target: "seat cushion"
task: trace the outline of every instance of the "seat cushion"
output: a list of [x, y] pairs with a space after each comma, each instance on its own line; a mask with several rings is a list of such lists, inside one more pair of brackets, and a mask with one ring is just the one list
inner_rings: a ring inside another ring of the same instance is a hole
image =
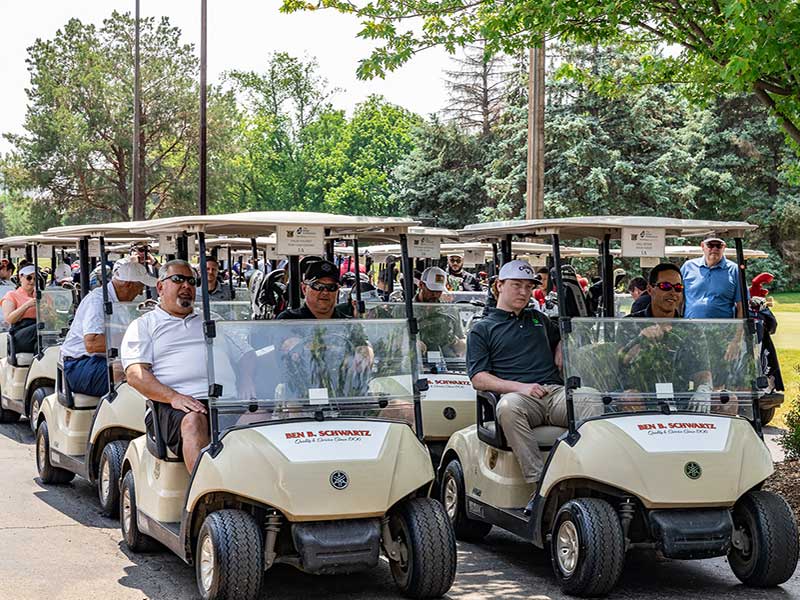
[[73, 393], [72, 395], [73, 399], [74, 407], [80, 409], [95, 408], [99, 401], [99, 397], [92, 396], [83, 394]]
[[24, 366], [29, 366], [32, 364], [35, 355], [31, 353], [16, 353], [15, 355], [17, 366], [23, 367]]
[[540, 447], [548, 448], [553, 446], [558, 438], [563, 434], [567, 432], [566, 428], [548, 425], [533, 428], [533, 434]]

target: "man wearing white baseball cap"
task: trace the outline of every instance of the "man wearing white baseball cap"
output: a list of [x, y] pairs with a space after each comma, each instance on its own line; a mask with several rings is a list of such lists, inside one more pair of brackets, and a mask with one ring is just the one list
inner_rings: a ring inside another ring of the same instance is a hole
[[538, 482], [544, 466], [544, 459], [533, 433], [533, 428], [542, 425], [567, 426], [566, 397], [561, 373], [562, 363], [561, 340], [558, 326], [542, 313], [529, 306], [531, 295], [538, 282], [534, 268], [526, 261], [514, 260], [503, 265], [498, 276], [498, 295], [496, 308], [489, 308], [485, 317], [472, 325], [467, 344], [467, 369], [473, 385], [477, 390], [490, 391], [503, 395], [497, 406], [497, 417], [520, 465], [524, 477], [528, 483]]
[[446, 289], [447, 275], [443, 269], [436, 267], [429, 267], [423, 271], [419, 281], [419, 290], [414, 300], [415, 302], [430, 303], [438, 303], [442, 294]]
[[[100, 397], [109, 391], [105, 353], [106, 347], [104, 320], [103, 291], [101, 287], [91, 291], [80, 303], [61, 349], [61, 357], [64, 363], [64, 372], [72, 392]], [[155, 287], [157, 279], [147, 273], [143, 265], [128, 259], [122, 259], [114, 265], [112, 279], [107, 285], [109, 302], [129, 302], [141, 294], [145, 286]]]

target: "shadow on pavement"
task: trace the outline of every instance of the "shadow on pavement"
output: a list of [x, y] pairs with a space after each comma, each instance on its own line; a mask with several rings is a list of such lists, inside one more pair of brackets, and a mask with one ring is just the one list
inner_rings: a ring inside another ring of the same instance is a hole
[[19, 422], [10, 424], [0, 424], [0, 435], [20, 444], [31, 445], [33, 444], [35, 440], [33, 434], [30, 429], [29, 424], [27, 420], [20, 420]]
[[78, 476], [71, 483], [58, 485], [46, 485], [37, 476], [33, 482], [42, 489], [33, 493], [35, 497], [80, 524], [94, 528], [109, 529], [117, 528], [119, 525], [117, 520], [104, 517], [100, 512], [96, 488]]

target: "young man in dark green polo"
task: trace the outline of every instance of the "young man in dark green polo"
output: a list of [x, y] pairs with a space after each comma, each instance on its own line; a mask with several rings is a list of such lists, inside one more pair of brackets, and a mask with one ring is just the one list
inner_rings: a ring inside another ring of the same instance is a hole
[[[543, 425], [567, 426], [566, 397], [561, 373], [562, 363], [561, 340], [558, 326], [542, 313], [527, 306], [537, 282], [534, 269], [525, 261], [515, 259], [502, 266], [498, 278], [498, 291], [497, 308], [489, 308], [487, 316], [474, 324], [469, 334], [467, 348], [468, 373], [475, 389], [503, 394], [497, 408], [497, 416], [510, 446], [518, 460], [524, 477], [528, 483], [538, 482], [543, 469], [544, 459], [533, 433], [533, 428]], [[587, 412], [576, 403], [576, 418], [585, 418]]]

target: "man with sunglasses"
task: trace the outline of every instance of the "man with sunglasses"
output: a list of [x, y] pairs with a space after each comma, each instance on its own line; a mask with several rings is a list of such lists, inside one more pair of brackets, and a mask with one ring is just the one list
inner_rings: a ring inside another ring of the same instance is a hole
[[471, 273], [463, 270], [463, 255], [455, 253], [448, 256], [448, 280], [452, 291], [481, 291], [482, 288], [477, 278]]
[[337, 319], [350, 318], [345, 309], [337, 304], [340, 285], [340, 273], [335, 264], [325, 260], [319, 260], [310, 263], [307, 267], [304, 280], [300, 287], [305, 300], [302, 306], [296, 309], [286, 309], [276, 319]]
[[681, 270], [685, 287], [685, 318], [708, 318], [743, 318], [738, 264], [726, 259], [724, 253], [726, 246], [725, 242], [714, 234], [705, 238], [701, 244], [703, 257], [686, 261]]
[[[96, 288], [83, 298], [76, 311], [68, 333], [61, 348], [61, 355], [64, 365], [64, 372], [71, 391], [77, 393], [100, 397], [108, 392], [108, 383], [106, 359], [106, 345], [103, 294], [102, 288]], [[108, 296], [110, 303], [129, 302], [141, 294], [145, 286], [156, 286], [156, 279], [148, 274], [144, 266], [129, 259], [125, 259], [118, 262], [114, 269], [111, 281], [107, 283]]]
[[[206, 405], [198, 399], [208, 398], [209, 383], [202, 316], [194, 310], [195, 296], [199, 280], [190, 264], [183, 260], [171, 260], [161, 267], [157, 284], [159, 306], [133, 321], [127, 329], [121, 345], [120, 354], [128, 383], [147, 398], [167, 406], [160, 406], [158, 412], [159, 424], [168, 448], [179, 457], [183, 457], [187, 470], [191, 473], [203, 447], [208, 444], [210, 432]], [[254, 355], [250, 349], [239, 348], [228, 338], [221, 336], [215, 339], [215, 382], [221, 384], [224, 391], [236, 390], [239, 397], [254, 398], [253, 379]], [[240, 375], [237, 379], [233, 364], [237, 366]]]

